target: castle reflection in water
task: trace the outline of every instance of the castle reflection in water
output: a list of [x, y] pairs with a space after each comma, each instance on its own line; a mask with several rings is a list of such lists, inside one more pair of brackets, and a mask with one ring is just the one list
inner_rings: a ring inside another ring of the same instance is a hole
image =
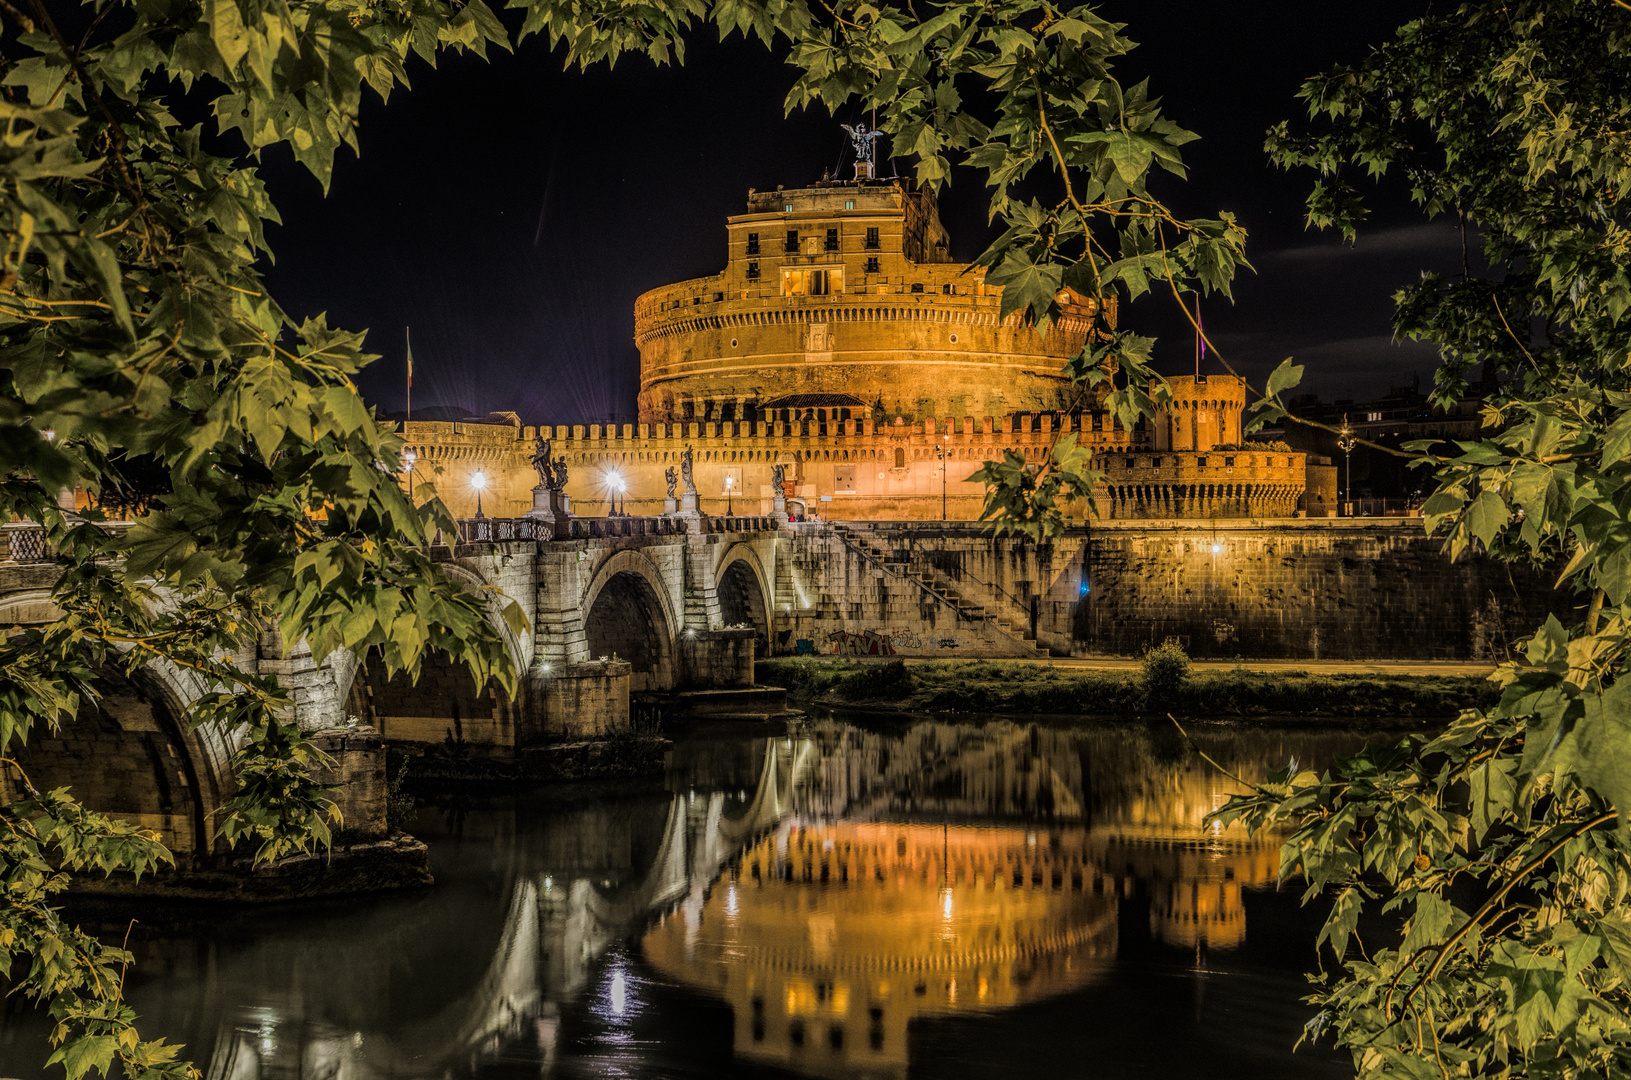
[[[920, 723], [888, 733], [817, 721], [774, 738], [676, 744], [662, 797], [552, 809], [540, 831], [494, 835], [485, 875], [505, 891], [482, 928], [466, 908], [436, 916], [439, 889], [421, 897], [413, 917], [437, 927], [438, 942], [407, 932], [388, 946], [399, 955], [382, 959], [378, 944], [332, 943], [378, 982], [423, 977], [453, 934], [464, 950], [418, 1007], [367, 1007], [354, 985], [299, 968], [317, 961], [260, 958], [251, 987], [214, 987], [215, 1029], [191, 1048], [213, 1080], [472, 1075], [492, 1062], [524, 1060], [547, 1076], [559, 1065], [564, 1018], [583, 1015], [606, 1028], [613, 1046], [655, 983], [729, 1005], [735, 1058], [820, 1077], [905, 1076], [913, 1020], [993, 1012], [1044, 1000], [1101, 979], [1115, 965], [1122, 907], [1128, 897], [1147, 899], [1152, 937], [1199, 954], [1238, 946], [1248, 933], [1243, 889], [1274, 884], [1278, 841], [1202, 826], [1236, 786], [1162, 730], [1066, 729], [1019, 723]], [[1252, 732], [1200, 737], [1208, 754], [1251, 779], [1295, 757], [1316, 767], [1354, 744], [1350, 736]], [[429, 838], [438, 861], [452, 856], [480, 816], [423, 811], [414, 831]], [[141, 994], [152, 1019], [199, 1010], [154, 985]], [[380, 1001], [393, 1000], [392, 986], [372, 985]], [[446, 903], [460, 904], [457, 872]]]

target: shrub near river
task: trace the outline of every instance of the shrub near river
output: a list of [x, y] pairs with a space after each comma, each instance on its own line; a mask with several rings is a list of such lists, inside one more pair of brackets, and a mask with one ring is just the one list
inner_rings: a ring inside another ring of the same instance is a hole
[[756, 668], [758, 683], [785, 686], [799, 701], [911, 711], [1133, 717], [1169, 711], [1179, 716], [1451, 719], [1468, 706], [1493, 703], [1497, 695], [1492, 683], [1472, 677], [1318, 674], [1301, 672], [1207, 671], [1171, 678], [1165, 658], [1159, 667], [1164, 689], [1157, 689], [1158, 705], [1150, 700], [1143, 672], [1078, 669], [1021, 661], [930, 661], [912, 664], [841, 659], [790, 658], [761, 661]]

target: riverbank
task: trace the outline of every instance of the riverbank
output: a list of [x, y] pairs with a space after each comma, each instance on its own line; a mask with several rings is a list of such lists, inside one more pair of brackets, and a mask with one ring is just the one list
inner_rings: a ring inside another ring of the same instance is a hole
[[1164, 703], [1151, 703], [1137, 669], [1109, 670], [1052, 665], [1039, 661], [931, 661], [912, 663], [834, 657], [770, 659], [757, 664], [756, 681], [784, 686], [799, 703], [927, 713], [983, 713], [1130, 718], [1169, 712], [1179, 716], [1265, 720], [1285, 718], [1366, 724], [1449, 720], [1465, 708], [1487, 708], [1496, 702], [1499, 690], [1485, 678], [1463, 675], [1414, 675], [1305, 670], [1254, 671], [1246, 667], [1192, 672]]

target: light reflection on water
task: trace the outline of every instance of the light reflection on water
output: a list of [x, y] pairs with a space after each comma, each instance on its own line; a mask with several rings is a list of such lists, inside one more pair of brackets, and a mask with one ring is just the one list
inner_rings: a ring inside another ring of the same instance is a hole
[[[1057, 1061], [1093, 1062], [1092, 1076], [1146, 1069], [1181, 1078], [1342, 1076], [1348, 1071], [1327, 1057], [1287, 1053], [1307, 1010], [1298, 1001], [1318, 913], [1299, 913], [1294, 892], [1273, 894], [1277, 843], [1201, 826], [1234, 786], [1166, 733], [1122, 728], [1071, 729], [993, 721], [872, 730], [822, 721], [770, 736], [715, 730], [678, 742], [665, 780], [646, 785], [561, 789], [495, 806], [425, 808], [412, 830], [430, 843], [439, 886], [421, 893], [231, 913], [147, 931], [129, 985], [149, 1031], [185, 1039], [209, 1080], [328, 1080], [495, 1075], [668, 1077], [766, 1074], [843, 1077], [1079, 1075]], [[1200, 735], [1208, 754], [1251, 778], [1294, 757], [1318, 767], [1359, 740], [1332, 734], [1259, 731]], [[0, 1023], [0, 1074], [42, 1075], [41, 1026], [26, 1016]]]

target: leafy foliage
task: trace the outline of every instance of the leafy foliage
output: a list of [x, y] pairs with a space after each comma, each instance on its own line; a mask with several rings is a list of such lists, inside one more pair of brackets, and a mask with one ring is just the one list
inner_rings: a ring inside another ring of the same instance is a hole
[[1190, 659], [1177, 638], [1169, 637], [1162, 642], [1145, 650], [1140, 662], [1140, 682], [1148, 703], [1157, 707], [1170, 704], [1178, 697], [1190, 675]]
[[[228, 845], [248, 840], [258, 861], [324, 846], [338, 817], [309, 772], [321, 755], [294, 722], [289, 692], [256, 670], [258, 657], [306, 647], [318, 664], [337, 651], [376, 651], [389, 669], [416, 674], [427, 649], [461, 656], [479, 681], [515, 682], [485, 597], [446, 581], [425, 552], [429, 535], [453, 526], [440, 502], [413, 507], [399, 488], [401, 440], [374, 421], [351, 379], [369, 358], [358, 335], [329, 327], [322, 317], [296, 324], [268, 296], [257, 269], [275, 211], [250, 161], [209, 151], [202, 130], [177, 123], [178, 95], [197, 90], [211, 103], [219, 128], [238, 131], [251, 152], [282, 142], [326, 185], [336, 149], [356, 145], [355, 122], [365, 84], [384, 96], [404, 78], [407, 56], [508, 46], [501, 26], [481, 1], [311, 4], [264, 0], [106, 2], [87, 9], [71, 40], [41, 0], [24, 12], [3, 3], [0, 199], [0, 517], [38, 522], [58, 555], [57, 622], [0, 641], [0, 751], [73, 719], [104, 674], [149, 666], [190, 672], [206, 690], [186, 719], [231, 741], [236, 788], [215, 825]], [[0, 868], [12, 891], [2, 933], [8, 956], [32, 958], [10, 972], [20, 992], [44, 1001], [57, 1019], [54, 1062], [73, 1078], [118, 1067], [131, 1077], [186, 1074], [176, 1048], [139, 1038], [113, 968], [129, 958], [62, 924], [46, 902], [69, 871], [147, 871], [170, 858], [154, 837], [81, 809], [62, 791], [5, 807]], [[114, 530], [61, 512], [58, 492], [79, 486], [99, 504], [138, 510], [133, 528]], [[163, 494], [134, 500], [120, 494], [146, 488]]]
[[[1501, 702], [1487, 711], [1471, 710], [1436, 740], [1365, 750], [1325, 775], [1289, 768], [1221, 810], [1219, 820], [1290, 828], [1281, 877], [1304, 876], [1307, 898], [1328, 893], [1334, 905], [1321, 937], [1341, 966], [1319, 980], [1310, 1038], [1329, 1030], [1365, 1077], [1556, 1077], [1624, 1075], [1631, 1064], [1631, 833], [1631, 683], [1626, 680], [1625, 602], [1631, 589], [1631, 399], [1627, 365], [1626, 195], [1631, 194], [1631, 146], [1623, 127], [1631, 106], [1627, 6], [1565, 2], [1473, 3], [1411, 23], [1359, 65], [1314, 78], [1302, 90], [1317, 129], [1300, 135], [1283, 124], [1270, 133], [1269, 150], [1281, 163], [1317, 168], [1308, 221], [1353, 234], [1366, 209], [1352, 177], [1402, 171], [1426, 214], [1451, 214], [1482, 241], [1485, 268], [1448, 278], [1429, 275], [1396, 294], [1396, 332], [1439, 345], [1438, 401], [1460, 396], [1474, 364], [1499, 383], [1483, 417], [1491, 434], [1427, 459], [1437, 482], [1423, 515], [1454, 556], [1468, 549], [1563, 566], [1558, 583], [1581, 593], [1583, 616], [1571, 627], [1552, 617], [1526, 644], [1526, 662], [1500, 669]], [[1404, 920], [1398, 945], [1352, 949], [1365, 911]]]

